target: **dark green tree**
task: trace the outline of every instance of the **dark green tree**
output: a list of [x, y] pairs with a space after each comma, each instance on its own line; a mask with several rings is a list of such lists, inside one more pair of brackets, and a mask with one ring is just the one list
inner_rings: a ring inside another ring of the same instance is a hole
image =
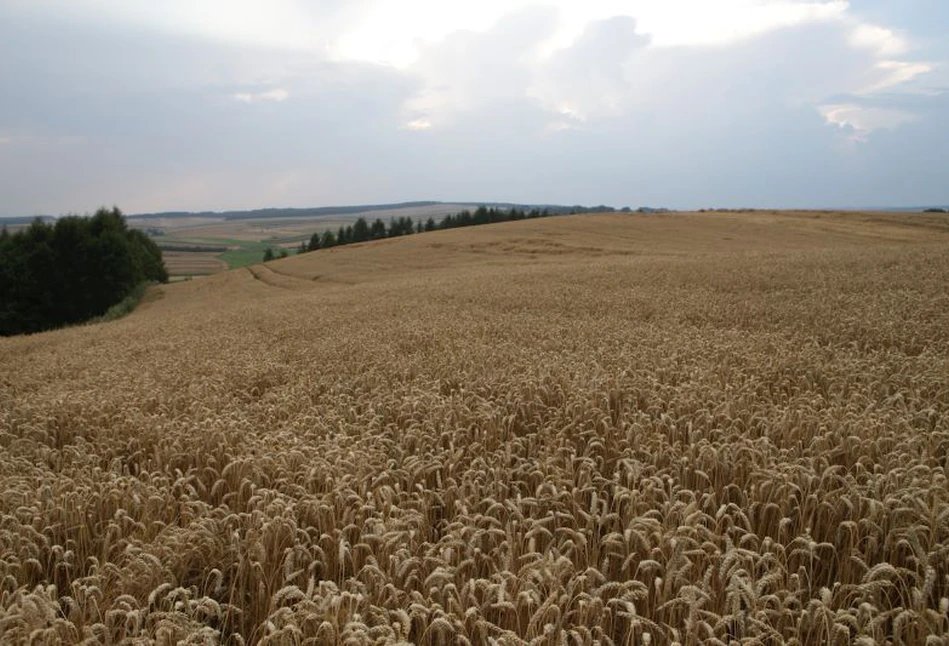
[[0, 326], [0, 335], [34, 332], [84, 320], [100, 315], [127, 296], [139, 285], [147, 281], [165, 282], [168, 278], [159, 247], [143, 232], [129, 228], [120, 210], [100, 208], [92, 217], [66, 216], [49, 225], [38, 219], [25, 229], [13, 234], [0, 235]]
[[373, 222], [370, 228], [370, 233], [371, 239], [380, 239], [386, 237], [386, 226], [382, 219], [376, 218]]
[[352, 235], [351, 242], [355, 243], [368, 241], [370, 238], [370, 228], [365, 218], [359, 217], [352, 226]]
[[337, 244], [336, 236], [334, 234], [331, 230], [325, 230], [320, 239], [320, 244], [321, 248], [328, 248], [336, 246]]
[[414, 233], [415, 230], [413, 220], [409, 217], [401, 216], [397, 218], [390, 218], [388, 233], [389, 238]]

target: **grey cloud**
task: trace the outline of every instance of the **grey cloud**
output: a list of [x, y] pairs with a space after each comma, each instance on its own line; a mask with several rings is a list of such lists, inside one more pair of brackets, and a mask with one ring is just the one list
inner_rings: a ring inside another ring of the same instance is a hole
[[[347, 159], [369, 159], [385, 146], [378, 143], [398, 130], [403, 102], [418, 87], [415, 80], [372, 65], [332, 62], [313, 54], [223, 45], [155, 33], [129, 35], [107, 29], [73, 28], [22, 21], [10, 38], [0, 38], [0, 57], [20, 56], [19, 64], [1, 68], [0, 81], [13, 99], [0, 103], [0, 192], [7, 197], [0, 211], [19, 214], [90, 209], [104, 202], [117, 202], [135, 211], [168, 208], [219, 208], [270, 204], [272, 199], [307, 203], [333, 200], [340, 168], [355, 168]], [[234, 99], [234, 94], [264, 92], [283, 88], [288, 94], [286, 101], [245, 104]], [[295, 175], [298, 194], [284, 194], [274, 186]]]
[[[107, 27], [75, 27], [20, 18], [13, 24], [0, 13], [0, 57], [14, 64], [0, 66], [0, 83], [11, 100], [0, 101], [0, 213], [12, 215], [92, 209], [102, 203], [117, 203], [127, 210], [208, 209], [424, 199], [504, 200], [677, 206], [823, 206], [947, 201], [945, 182], [938, 175], [949, 159], [946, 95], [907, 94], [899, 88], [869, 97], [857, 93], [874, 61], [869, 53], [846, 46], [845, 25], [798, 26], [728, 46], [697, 48], [653, 48], [636, 32], [633, 20], [621, 18], [593, 23], [581, 39], [540, 66], [531, 59], [535, 46], [553, 33], [553, 13], [538, 8], [510, 16], [487, 33], [459, 32], [423, 50], [419, 65], [407, 71], [365, 64], [335, 62], [313, 53], [210, 42], [153, 32], [129, 32]], [[893, 131], [874, 131], [857, 143], [854, 130], [829, 126], [815, 108], [826, 101], [912, 111], [919, 119]], [[551, 130], [559, 101], [580, 100], [591, 118], [566, 130]], [[285, 90], [285, 100], [244, 103], [233, 97]], [[430, 116], [434, 128], [416, 133], [404, 127], [407, 120]]]

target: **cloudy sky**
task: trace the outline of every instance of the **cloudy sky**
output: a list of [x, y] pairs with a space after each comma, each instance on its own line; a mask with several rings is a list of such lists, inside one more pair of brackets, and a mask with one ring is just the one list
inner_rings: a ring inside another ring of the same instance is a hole
[[672, 206], [847, 206], [949, 203], [949, 1], [941, 0], [492, 0], [460, 2], [439, 0], [0, 0], [0, 215], [82, 212], [113, 203], [130, 212], [374, 203], [421, 199]]

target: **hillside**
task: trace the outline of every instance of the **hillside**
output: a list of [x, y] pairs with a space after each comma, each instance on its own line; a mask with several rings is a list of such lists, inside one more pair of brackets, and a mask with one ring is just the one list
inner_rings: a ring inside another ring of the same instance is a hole
[[570, 215], [436, 232], [335, 248], [155, 288], [136, 312], [122, 320], [0, 341], [0, 641], [175, 643], [380, 643], [726, 643], [750, 638], [766, 643], [945, 643], [949, 635], [949, 221], [941, 214], [754, 213]]
[[212, 212], [173, 212], [132, 215], [129, 219], [131, 225], [149, 233], [166, 252], [166, 266], [171, 276], [180, 278], [211, 274], [261, 262], [266, 249], [298, 250], [301, 243], [308, 243], [313, 234], [328, 231], [336, 232], [362, 218], [370, 222], [377, 219], [385, 223], [395, 219], [409, 218], [419, 225], [430, 218], [439, 223], [443, 218], [466, 210], [476, 211], [479, 206], [526, 211], [537, 210], [552, 214], [587, 213], [596, 208], [612, 212], [611, 207], [593, 207], [554, 205], [526, 205], [507, 203], [450, 203], [426, 201], [391, 204], [301, 208], [275, 208], [246, 211]]

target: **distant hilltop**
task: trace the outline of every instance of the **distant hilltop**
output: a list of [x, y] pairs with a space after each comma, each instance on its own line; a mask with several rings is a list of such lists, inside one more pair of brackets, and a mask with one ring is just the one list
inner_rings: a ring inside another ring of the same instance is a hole
[[128, 216], [133, 219], [202, 217], [223, 218], [229, 220], [278, 218], [295, 218], [324, 217], [412, 209], [423, 209], [441, 206], [462, 209], [483, 206], [488, 208], [530, 210], [534, 209], [543, 210], [556, 214], [606, 212], [627, 212], [654, 213], [670, 212], [665, 208], [641, 207], [634, 209], [628, 206], [619, 208], [605, 205], [590, 206], [527, 203], [414, 201], [386, 204], [293, 208], [270, 208], [214, 212], [184, 212], [180, 211], [136, 214]]
[[127, 217], [135, 219], [160, 218], [181, 218], [204, 217], [222, 218], [230, 220], [249, 219], [314, 217], [337, 215], [344, 215], [385, 210], [432, 207], [442, 203], [434, 201], [416, 201], [410, 202], [387, 204], [320, 207], [266, 208], [246, 210], [188, 212], [184, 211], [175, 211], [134, 214]]
[[[349, 216], [354, 219], [358, 216], [374, 213], [385, 216], [385, 211], [399, 212], [418, 211], [415, 215], [431, 212], [447, 213], [453, 210], [473, 209], [480, 206], [505, 210], [515, 209], [524, 211], [539, 210], [554, 214], [616, 212], [656, 214], [677, 212], [681, 209], [645, 206], [633, 207], [627, 206], [617, 207], [600, 204], [594, 206], [533, 203], [458, 201], [450, 202], [429, 200], [381, 204], [311, 207], [279, 207], [239, 210], [211, 211], [170, 211], [130, 214], [125, 217], [134, 220], [204, 218], [231, 220], [289, 219]], [[925, 206], [882, 206], [807, 208], [782, 207], [776, 210], [814, 210], [878, 212], [931, 213], [949, 213], [949, 204]], [[55, 220], [57, 216], [47, 215], [23, 216], [0, 216], [0, 225], [17, 226], [29, 224], [38, 218], [46, 222]], [[685, 210], [694, 212], [775, 210], [771, 209], [706, 207]]]
[[43, 215], [37, 216], [7, 217], [0, 218], [0, 225], [7, 226], [27, 225], [38, 219], [45, 222], [50, 222], [55, 220], [55, 216]]
[[[592, 206], [537, 203], [494, 202], [474, 201], [409, 201], [400, 203], [310, 207], [278, 207], [242, 210], [208, 211], [173, 211], [127, 214], [126, 218], [132, 220], [202, 218], [232, 220], [291, 219], [343, 217], [347, 219], [376, 214], [372, 217], [400, 214], [417, 216], [442, 215], [453, 212], [481, 207], [509, 210], [530, 211], [537, 210], [556, 215], [611, 212], [668, 213], [674, 210], [662, 207], [617, 207], [601, 204]], [[55, 220], [57, 216], [44, 214], [29, 216], [0, 216], [0, 225], [19, 226], [29, 224], [38, 218], [47, 222]]]

